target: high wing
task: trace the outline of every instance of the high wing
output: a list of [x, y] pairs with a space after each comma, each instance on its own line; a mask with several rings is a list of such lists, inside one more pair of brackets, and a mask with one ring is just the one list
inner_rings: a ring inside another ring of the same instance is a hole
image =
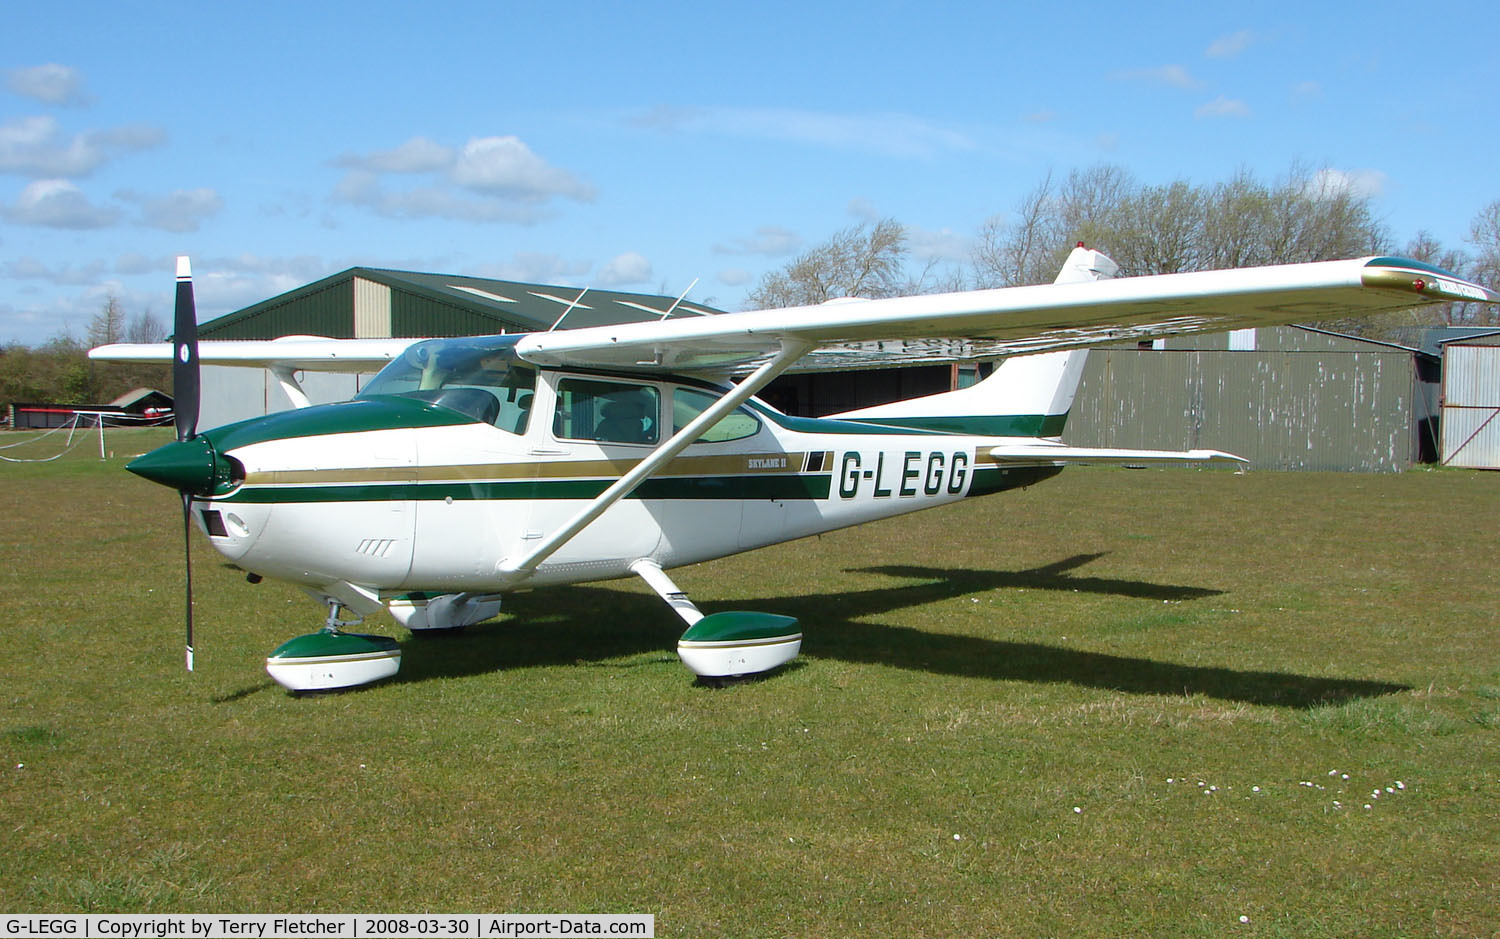
[[794, 367], [801, 372], [869, 364], [861, 353], [873, 342], [889, 360], [880, 364], [1004, 356], [1183, 333], [1208, 332], [1382, 313], [1453, 301], [1500, 302], [1500, 294], [1429, 265], [1401, 258], [1372, 257], [1363, 259], [1006, 288], [935, 295], [844, 302], [650, 323], [627, 324], [528, 335], [515, 347], [520, 358], [539, 364], [682, 372], [740, 372], [763, 362], [789, 341], [817, 348]]
[[[290, 336], [271, 340], [224, 340], [199, 342], [200, 364], [214, 366], [232, 366], [351, 373], [374, 373], [420, 339], [338, 339], [308, 336]], [[110, 361], [171, 361], [173, 346], [169, 343], [112, 344], [94, 348], [88, 353], [91, 359]]]
[[[815, 371], [1006, 356], [1184, 333], [1210, 332], [1374, 314], [1450, 302], [1500, 302], [1500, 294], [1422, 262], [1388, 257], [1052, 284], [873, 300], [851, 300], [817, 305], [526, 334], [515, 347], [519, 358], [539, 365], [606, 368], [655, 373], [746, 374], [791, 345], [812, 349], [786, 370]], [[352, 372], [374, 372], [418, 339], [329, 339], [291, 337], [269, 341], [205, 341], [199, 344], [202, 364]], [[172, 347], [167, 345], [108, 345], [90, 351], [91, 359], [169, 361]]]

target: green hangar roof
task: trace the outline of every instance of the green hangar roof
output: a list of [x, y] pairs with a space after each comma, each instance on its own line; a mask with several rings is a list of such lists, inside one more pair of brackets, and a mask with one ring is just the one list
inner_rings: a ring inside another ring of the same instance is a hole
[[672, 317], [710, 315], [722, 312], [711, 307], [657, 295], [532, 284], [463, 276], [355, 267], [199, 325], [199, 337], [205, 339], [271, 339], [289, 335], [313, 335], [334, 338], [422, 338], [547, 331], [567, 312], [560, 329], [660, 319], [670, 310]]

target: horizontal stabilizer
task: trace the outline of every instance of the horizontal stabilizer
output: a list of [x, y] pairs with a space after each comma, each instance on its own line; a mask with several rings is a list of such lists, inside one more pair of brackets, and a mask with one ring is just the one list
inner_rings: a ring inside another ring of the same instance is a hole
[[992, 447], [988, 452], [991, 460], [1008, 466], [1023, 465], [1051, 465], [1065, 463], [1141, 464], [1167, 462], [1225, 462], [1248, 463], [1246, 459], [1223, 451], [1200, 449], [1181, 451], [1077, 447], [1042, 443], [1022, 443], [1014, 445]]

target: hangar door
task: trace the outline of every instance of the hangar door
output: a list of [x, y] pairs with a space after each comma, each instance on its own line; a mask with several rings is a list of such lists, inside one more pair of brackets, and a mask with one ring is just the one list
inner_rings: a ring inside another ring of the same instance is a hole
[[1444, 354], [1442, 422], [1442, 464], [1472, 468], [1500, 469], [1500, 345], [1461, 344], [1453, 343], [1446, 346]]

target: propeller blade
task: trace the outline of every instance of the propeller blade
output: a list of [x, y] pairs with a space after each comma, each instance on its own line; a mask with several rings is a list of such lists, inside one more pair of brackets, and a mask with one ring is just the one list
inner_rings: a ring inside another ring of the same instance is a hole
[[178, 440], [192, 439], [195, 435], [200, 403], [199, 354], [197, 335], [197, 321], [189, 258], [180, 255], [177, 259], [173, 339], [174, 345], [173, 376], [175, 422]]
[[[196, 313], [189, 258], [179, 255], [176, 267], [176, 290], [173, 339], [174, 346], [173, 375], [175, 423], [178, 442], [195, 438], [200, 406], [200, 379]], [[191, 492], [182, 488], [185, 577], [186, 667], [190, 673], [194, 668], [193, 601], [191, 570]]]
[[191, 568], [191, 540], [190, 536], [191, 518], [191, 494], [182, 491], [185, 562], [185, 597], [186, 647], [186, 669], [191, 673], [194, 669], [193, 606], [193, 598]]

